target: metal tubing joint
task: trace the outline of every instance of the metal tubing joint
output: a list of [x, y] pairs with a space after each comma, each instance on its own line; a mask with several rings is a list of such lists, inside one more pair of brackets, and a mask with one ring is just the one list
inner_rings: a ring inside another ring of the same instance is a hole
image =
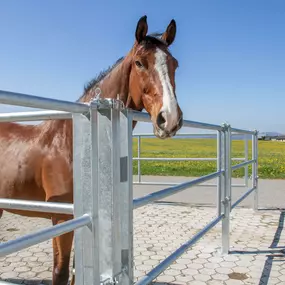
[[91, 102], [91, 106], [96, 109], [112, 109], [123, 110], [125, 107], [123, 101], [119, 100], [120, 99], [102, 98], [96, 98]]

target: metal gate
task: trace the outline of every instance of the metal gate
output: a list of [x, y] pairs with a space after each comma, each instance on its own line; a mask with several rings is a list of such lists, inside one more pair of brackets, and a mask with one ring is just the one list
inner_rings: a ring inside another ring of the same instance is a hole
[[[132, 193], [132, 120], [150, 122], [149, 114], [135, 112], [124, 108], [120, 101], [111, 99], [96, 99], [89, 105], [45, 98], [10, 92], [0, 91], [0, 103], [39, 108], [49, 110], [43, 111], [1, 114], [0, 121], [35, 121], [49, 119], [73, 119], [73, 142], [74, 204], [69, 204], [0, 199], [0, 208], [4, 208], [59, 213], [74, 214], [74, 219], [65, 223], [45, 229], [5, 243], [0, 244], [0, 257], [36, 244], [75, 229], [75, 268], [76, 276], [75, 281], [77, 285], [120, 284], [132, 285], [133, 281], [133, 210], [153, 202], [177, 193], [193, 186], [214, 178], [218, 178], [217, 191], [218, 198], [217, 217], [191, 239], [185, 243], [146, 275], [137, 284], [148, 284], [220, 221], [222, 221], [222, 253], [229, 253], [229, 233], [230, 211], [251, 193], [255, 192], [255, 206], [257, 210], [258, 200], [257, 183], [258, 179], [257, 172], [257, 132], [235, 129], [226, 124], [221, 126], [185, 120], [182, 126], [215, 130], [218, 136], [218, 148], [217, 171], [190, 181], [155, 192], [144, 197], [133, 200]], [[231, 162], [231, 136], [234, 133], [252, 134], [252, 158], [232, 167]], [[233, 204], [231, 200], [231, 174], [233, 170], [252, 164], [252, 185], [244, 195]]]

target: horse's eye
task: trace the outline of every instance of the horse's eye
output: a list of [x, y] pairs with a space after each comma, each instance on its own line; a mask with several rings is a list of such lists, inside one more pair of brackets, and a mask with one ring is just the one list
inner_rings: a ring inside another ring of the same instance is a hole
[[143, 66], [143, 64], [139, 61], [135, 61], [135, 64], [140, 68], [144, 67]]

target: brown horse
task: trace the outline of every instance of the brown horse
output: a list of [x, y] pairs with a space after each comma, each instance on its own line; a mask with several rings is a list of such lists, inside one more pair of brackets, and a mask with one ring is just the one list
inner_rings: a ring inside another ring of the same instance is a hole
[[[175, 91], [175, 71], [178, 65], [177, 61], [171, 54], [168, 49], [175, 39], [176, 31], [176, 22], [172, 20], [163, 34], [159, 37], [155, 35], [147, 35], [148, 28], [146, 15], [138, 21], [135, 33], [135, 42], [132, 48], [126, 56], [118, 61], [114, 66], [89, 83], [79, 101], [88, 102], [92, 100], [96, 94], [95, 88], [101, 88], [101, 98], [117, 98], [118, 93], [126, 107], [139, 111], [145, 109], [150, 114], [153, 124], [155, 135], [162, 139], [173, 137], [182, 125], [182, 112], [177, 102]], [[72, 120], [67, 118], [62, 120], [51, 120], [45, 121], [38, 125], [25, 125], [14, 123], [0, 123], [0, 198], [22, 199], [26, 200], [47, 201], [73, 203], [73, 185]], [[53, 239], [54, 262], [53, 267], [53, 285], [67, 285], [69, 277], [69, 266], [73, 237], [73, 232], [59, 236]], [[25, 216], [51, 219], [54, 226], [74, 217], [66, 215], [13, 210], [6, 210], [13, 213]], [[0, 210], [0, 216], [4, 210]]]

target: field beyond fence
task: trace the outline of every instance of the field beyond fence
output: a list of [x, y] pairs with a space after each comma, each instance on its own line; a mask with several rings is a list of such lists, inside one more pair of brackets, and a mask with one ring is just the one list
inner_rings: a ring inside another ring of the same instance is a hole
[[[141, 157], [166, 157], [170, 158], [201, 157], [216, 158], [216, 139], [175, 139], [161, 140], [154, 138], [141, 138]], [[216, 171], [216, 161], [141, 161], [141, 175], [148, 175], [175, 176], [189, 176], [196, 177], [208, 174]], [[259, 178], [280, 179], [285, 179], [285, 143], [272, 141], [258, 141], [258, 150], [259, 154], [258, 169]], [[244, 140], [232, 140], [232, 149], [233, 157], [240, 158], [244, 157]], [[244, 177], [244, 168], [232, 172], [232, 177]], [[133, 156], [137, 158], [137, 138], [133, 138]], [[137, 161], [133, 161], [134, 176], [137, 174]], [[249, 159], [251, 159], [251, 139], [248, 141]], [[241, 161], [233, 161], [233, 165], [243, 162]], [[251, 175], [251, 166], [249, 166], [249, 175]]]

